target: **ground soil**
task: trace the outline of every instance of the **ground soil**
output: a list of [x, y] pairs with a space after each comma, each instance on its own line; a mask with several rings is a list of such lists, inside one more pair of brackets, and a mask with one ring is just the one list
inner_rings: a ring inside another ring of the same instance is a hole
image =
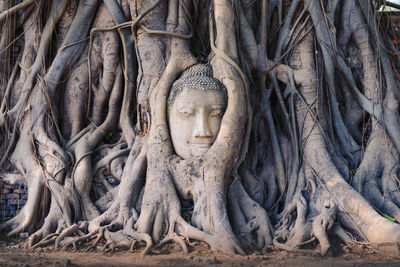
[[89, 252], [85, 252], [85, 248], [79, 249], [75, 252], [71, 251], [54, 251], [51, 247], [35, 249], [24, 249], [22, 244], [16, 240], [12, 241], [0, 241], [0, 242], [0, 267], [5, 266], [63, 266], [67, 267], [80, 266], [207, 266], [211, 265], [222, 266], [322, 266], [326, 267], [333, 266], [383, 266], [387, 267], [400, 266], [400, 256], [397, 250], [390, 249], [389, 252], [384, 253], [376, 249], [364, 248], [349, 252], [343, 244], [336, 243], [327, 256], [324, 257], [283, 251], [278, 251], [272, 250], [265, 254], [254, 254], [247, 256], [235, 256], [227, 255], [210, 251], [207, 245], [199, 242], [191, 243], [189, 247], [190, 251], [187, 255], [175, 244], [170, 244], [157, 249], [153, 248], [151, 254], [141, 258], [141, 248], [133, 252], [117, 250], [111, 253], [102, 253], [100, 247], [95, 251]]

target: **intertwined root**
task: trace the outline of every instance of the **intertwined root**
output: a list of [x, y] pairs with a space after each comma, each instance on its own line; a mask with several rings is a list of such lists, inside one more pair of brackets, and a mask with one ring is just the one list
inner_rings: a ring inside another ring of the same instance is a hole
[[330, 198], [323, 194], [318, 194], [314, 191], [310, 202], [307, 201], [301, 193], [296, 195], [292, 202], [289, 204], [289, 208], [285, 210], [280, 221], [280, 225], [276, 231], [273, 243], [276, 246], [282, 249], [295, 252], [311, 253], [318, 254], [318, 252], [313, 252], [309, 250], [301, 249], [302, 246], [312, 243], [314, 240], [318, 240], [320, 247], [320, 254], [324, 256], [330, 247], [330, 243], [328, 239], [328, 234], [332, 229], [336, 220], [336, 206]]
[[249, 250], [256, 248], [259, 250], [266, 252], [269, 245], [272, 245], [273, 227], [266, 212], [259, 204], [252, 200], [243, 187], [240, 181], [236, 180], [231, 185], [229, 189], [229, 208], [233, 222], [233, 227], [234, 231], [243, 245]]
[[[330, 247], [328, 235], [336, 234], [351, 248], [358, 243], [346, 231], [357, 233], [357, 238], [375, 242], [400, 242], [400, 226], [394, 220], [400, 220], [399, 162], [400, 134], [398, 83], [385, 41], [374, 22], [370, 1], [282, 1], [215, 0], [211, 1], [102, 1], [96, 0], [68, 1], [59, 0], [45, 9], [44, 2], [25, 1], [9, 14], [4, 9], [12, 6], [0, 4], [0, 24], [4, 25], [0, 40], [0, 77], [2, 86], [0, 116], [2, 158], [0, 166], [23, 174], [28, 186], [28, 202], [17, 216], [0, 226], [0, 231], [7, 231], [9, 236], [29, 231], [28, 246], [34, 248], [53, 244], [56, 249], [90, 245], [89, 250], [101, 245], [104, 253], [120, 248], [133, 249], [140, 242], [145, 242], [143, 256], [153, 248], [174, 240], [186, 252], [189, 239], [205, 241], [212, 249], [232, 254], [266, 250], [270, 244], [289, 251], [310, 252], [303, 247], [319, 242], [319, 254], [325, 255]], [[229, 102], [216, 141], [204, 156], [185, 160], [175, 157], [166, 117], [167, 99], [171, 85], [184, 70], [197, 63], [206, 61], [212, 65], [215, 77], [227, 88]], [[23, 32], [23, 53], [15, 57], [11, 52], [17, 32]], [[192, 216], [182, 218], [182, 202], [193, 204]], [[120, 182], [118, 187], [112, 187], [105, 174]], [[365, 134], [359, 126], [364, 122], [371, 126]], [[98, 175], [103, 188], [97, 188], [93, 181]], [[279, 30], [274, 38], [269, 38], [275, 27]], [[274, 230], [271, 224], [277, 217], [278, 222]]]

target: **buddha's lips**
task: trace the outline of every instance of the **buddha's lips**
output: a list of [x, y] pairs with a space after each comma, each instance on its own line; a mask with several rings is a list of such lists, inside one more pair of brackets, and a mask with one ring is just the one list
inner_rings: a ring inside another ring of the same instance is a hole
[[197, 142], [190, 142], [190, 145], [193, 145], [200, 148], [207, 148], [211, 147], [212, 143], [213, 142], [201, 142], [195, 141]]

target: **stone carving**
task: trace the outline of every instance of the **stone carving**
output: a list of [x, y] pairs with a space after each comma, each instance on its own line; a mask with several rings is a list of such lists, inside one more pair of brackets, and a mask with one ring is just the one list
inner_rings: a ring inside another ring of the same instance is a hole
[[210, 65], [206, 64], [197, 64], [184, 71], [180, 78], [176, 80], [172, 86], [168, 100], [168, 120], [173, 147], [178, 155], [184, 159], [205, 154], [209, 149], [217, 137], [219, 130], [221, 121], [227, 105], [227, 94], [224, 85], [218, 80], [212, 77], [212, 69]]

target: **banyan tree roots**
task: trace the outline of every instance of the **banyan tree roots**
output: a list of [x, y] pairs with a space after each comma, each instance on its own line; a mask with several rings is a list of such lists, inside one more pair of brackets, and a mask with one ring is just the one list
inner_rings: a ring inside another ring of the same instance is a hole
[[[330, 249], [332, 236], [337, 236], [352, 248], [361, 243], [400, 242], [399, 153], [400, 149], [399, 88], [400, 55], [390, 41], [393, 36], [385, 14], [377, 12], [380, 1], [358, 0], [272, 0], [268, 1], [234, 0], [103, 0], [14, 0], [0, 2], [0, 128], [1, 172], [21, 174], [28, 189], [28, 200], [17, 216], [0, 225], [0, 230], [11, 237], [28, 231], [28, 247], [52, 245], [56, 248], [93, 248], [102, 243], [105, 252], [118, 248], [134, 249], [137, 244], [145, 244], [144, 255], [154, 247], [172, 241], [178, 243], [185, 252], [191, 240], [204, 241], [211, 249], [229, 253], [266, 252], [271, 246], [290, 251], [325, 254]], [[226, 88], [228, 101], [216, 139], [206, 153], [184, 159], [175, 154], [167, 118], [167, 100], [171, 86], [181, 73], [198, 62], [211, 64], [213, 74]]]

